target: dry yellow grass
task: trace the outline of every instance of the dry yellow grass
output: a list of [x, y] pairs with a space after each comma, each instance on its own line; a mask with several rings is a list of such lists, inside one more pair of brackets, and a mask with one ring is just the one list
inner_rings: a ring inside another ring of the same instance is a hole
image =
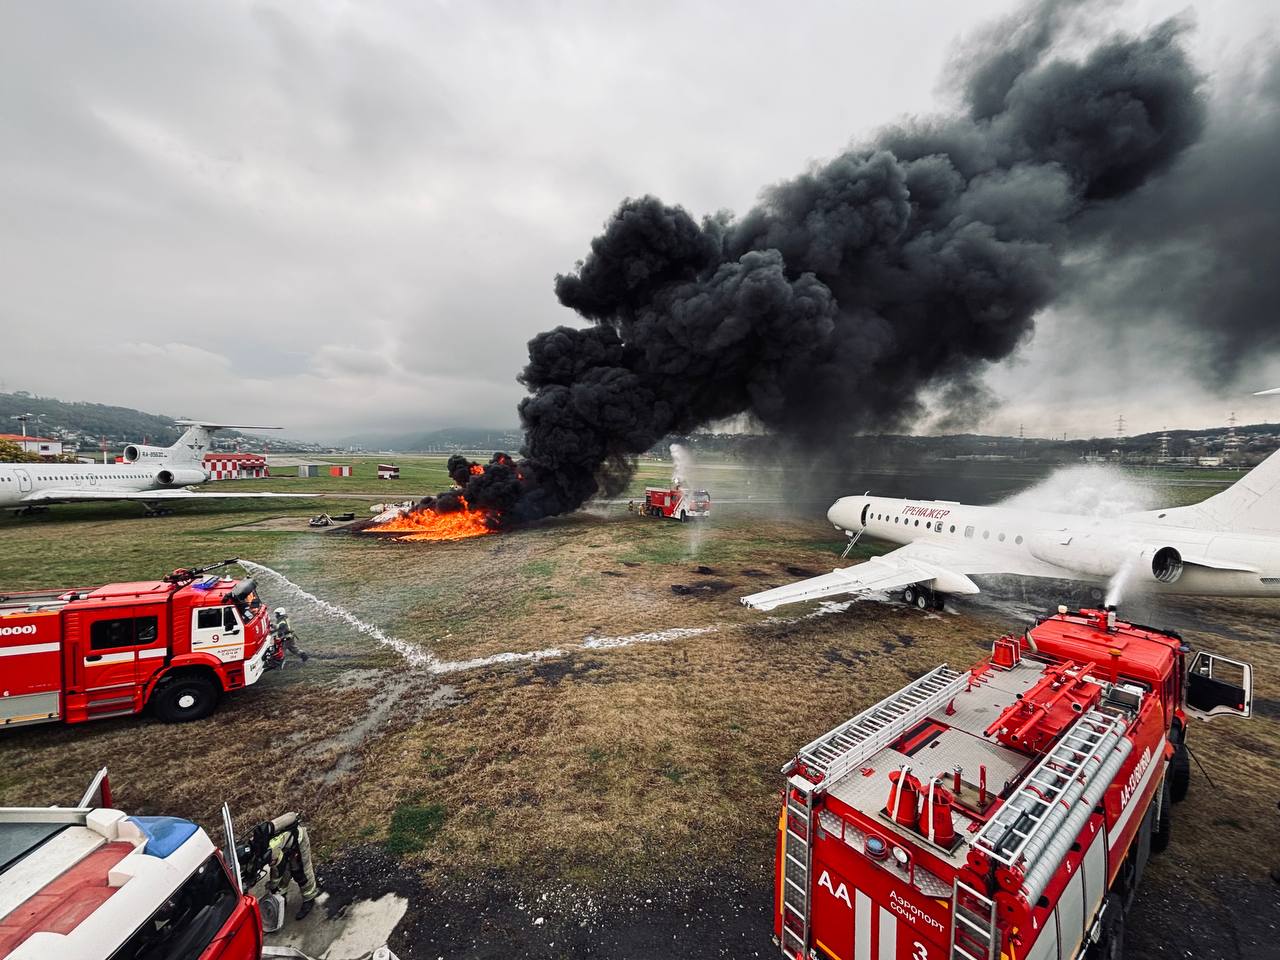
[[[142, 555], [126, 551], [121, 575], [155, 574], [178, 562], [238, 551], [279, 569], [308, 590], [444, 660], [559, 647], [563, 658], [435, 677], [300, 602], [289, 601], [305, 646], [318, 656], [305, 668], [270, 675], [200, 724], [172, 728], [144, 718], [10, 732], [0, 738], [0, 804], [70, 802], [96, 766], [110, 765], [120, 804], [136, 812], [184, 815], [211, 826], [225, 798], [245, 823], [294, 807], [308, 812], [323, 855], [389, 837], [398, 807], [441, 808], [444, 821], [411, 859], [424, 871], [456, 875], [497, 867], [526, 879], [556, 878], [590, 885], [627, 876], [660, 876], [711, 864], [761, 876], [771, 863], [780, 766], [800, 744], [940, 662], [967, 667], [1013, 622], [997, 608], [965, 603], [961, 615], [934, 615], [868, 602], [820, 619], [784, 608], [772, 619], [739, 606], [739, 595], [794, 578], [782, 564], [820, 571], [833, 565], [835, 551], [820, 524], [741, 510], [703, 529], [587, 513], [514, 534], [455, 544], [391, 544], [352, 537], [253, 533], [202, 518], [183, 518], [144, 572]], [[1191, 800], [1178, 808], [1172, 854], [1157, 863], [1153, 878], [1198, 883], [1226, 874], [1259, 876], [1280, 844], [1275, 779], [1279, 750], [1280, 604], [1179, 601], [1168, 606], [1166, 622], [1190, 624], [1188, 640], [1256, 663], [1260, 717], [1250, 723], [1217, 722], [1195, 728], [1192, 743], [1220, 787], [1212, 792], [1196, 769]], [[85, 581], [148, 520], [101, 525], [80, 557]], [[583, 647], [584, 638], [622, 636], [673, 628], [703, 629], [682, 639], [601, 649]], [[74, 567], [72, 524], [61, 524], [40, 548]], [[1234, 839], [1229, 860], [1222, 855], [1223, 837]]]

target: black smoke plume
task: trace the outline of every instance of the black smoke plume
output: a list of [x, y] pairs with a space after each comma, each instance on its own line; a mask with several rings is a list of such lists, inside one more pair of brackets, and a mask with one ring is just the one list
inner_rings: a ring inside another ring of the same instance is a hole
[[651, 196], [623, 201], [574, 272], [556, 277], [556, 296], [590, 325], [557, 327], [532, 339], [521, 381], [531, 392], [518, 409], [527, 436], [519, 465], [499, 463], [458, 477], [469, 505], [492, 507], [514, 522], [571, 511], [597, 493], [615, 491], [629, 477], [633, 458], [665, 437], [744, 412], [792, 442], [817, 444], [836, 435], [905, 425], [921, 413], [923, 391], [972, 397], [984, 366], [1009, 356], [1029, 335], [1037, 312], [1058, 297], [1078, 224], [1092, 213], [1119, 211], [1199, 139], [1206, 120], [1200, 77], [1181, 48], [1179, 24], [1167, 21], [1142, 37], [1113, 37], [1079, 60], [1054, 58], [1054, 39], [1079, 5], [1041, 3], [988, 35], [958, 67], [964, 114], [894, 126], [876, 140], [764, 191], [760, 204], [738, 220], [725, 213], [700, 220]]

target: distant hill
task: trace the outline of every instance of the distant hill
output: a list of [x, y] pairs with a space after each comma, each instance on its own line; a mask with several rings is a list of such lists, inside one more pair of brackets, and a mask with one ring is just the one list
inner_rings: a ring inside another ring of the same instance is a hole
[[172, 418], [122, 407], [94, 403], [70, 402], [18, 392], [14, 393], [0, 393], [0, 432], [22, 433], [22, 424], [10, 418], [27, 413], [33, 417], [27, 424], [27, 433], [34, 435], [56, 435], [83, 440], [82, 446], [104, 436], [109, 441], [138, 441], [144, 438], [152, 444], [165, 445], [175, 443], [181, 431]]
[[[124, 443], [144, 440], [157, 446], [174, 443], [182, 431], [172, 417], [111, 405], [66, 401], [19, 392], [0, 394], [0, 433], [21, 433], [21, 424], [9, 418], [23, 414], [32, 415], [26, 431], [33, 435], [55, 436], [79, 445], [82, 452], [96, 450], [102, 436], [117, 451]], [[1124, 457], [1154, 457], [1162, 450], [1161, 433], [1151, 433], [1123, 438], [1066, 439], [1005, 437], [976, 435], [848, 437], [840, 442], [871, 455], [942, 457], [1031, 457], [1055, 460], [1074, 460], [1088, 454], [1111, 455], [1114, 450]], [[524, 438], [518, 427], [453, 428], [399, 434], [371, 432], [343, 439], [336, 447], [409, 452], [497, 451], [518, 452]], [[1225, 427], [1168, 430], [1168, 453], [1174, 457], [1222, 454], [1228, 445]], [[687, 440], [699, 449], [729, 453], [769, 452], [776, 446], [775, 438], [737, 434], [700, 434]], [[1239, 455], [1253, 461], [1273, 451], [1280, 442], [1280, 424], [1242, 424], [1235, 427]], [[270, 449], [318, 452], [330, 449], [329, 445], [296, 441], [270, 436]], [[227, 430], [216, 435], [217, 449], [231, 449], [239, 433]], [[669, 437], [654, 445], [655, 454], [665, 455]]]
[[343, 446], [361, 446], [368, 449], [384, 449], [411, 452], [448, 451], [458, 449], [515, 452], [523, 442], [523, 435], [516, 427], [501, 428], [449, 428], [426, 432], [388, 434], [372, 433], [346, 438], [343, 442]]

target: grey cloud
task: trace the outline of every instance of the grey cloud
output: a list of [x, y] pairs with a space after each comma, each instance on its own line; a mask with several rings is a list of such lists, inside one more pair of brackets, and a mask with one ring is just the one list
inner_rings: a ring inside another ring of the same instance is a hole
[[[574, 316], [556, 305], [550, 285], [623, 196], [676, 196], [692, 210], [748, 209], [761, 184], [789, 175], [898, 114], [925, 114], [934, 108], [933, 82], [953, 36], [1010, 5], [1004, 0], [932, 6], [926, 23], [910, 5], [829, 5], [796, 17], [752, 0], [727, 17], [720, 7], [679, 4], [424, 4], [403, 0], [300, 6], [283, 2], [72, 1], [0, 7], [0, 317], [5, 336], [0, 375], [9, 388], [202, 415], [281, 420], [298, 436], [348, 435], [394, 420], [418, 428], [510, 424], [524, 389], [516, 380], [529, 338]], [[988, 176], [980, 203], [993, 230], [1026, 235], [1029, 225], [1013, 193], [1030, 203], [1033, 187], [971, 122], [927, 131], [930, 147], [948, 150], [950, 169], [921, 157], [911, 168], [911, 190], [953, 192], [947, 178]], [[1126, 260], [1144, 240], [1100, 222], [1097, 236]], [[1036, 202], [1048, 210], [1065, 199], [1048, 175], [1035, 183]], [[1266, 8], [1246, 4], [1232, 30], [1254, 30]], [[1024, 49], [1036, 49], [1035, 20], [1074, 7], [1034, 7]], [[1008, 72], [994, 71], [983, 96], [1009, 97]], [[866, 341], [881, 350], [889, 327], [867, 318]], [[159, 355], [126, 351], [129, 344], [158, 344]], [[840, 249], [812, 253], [839, 260]], [[916, 136], [929, 125], [904, 123]]]

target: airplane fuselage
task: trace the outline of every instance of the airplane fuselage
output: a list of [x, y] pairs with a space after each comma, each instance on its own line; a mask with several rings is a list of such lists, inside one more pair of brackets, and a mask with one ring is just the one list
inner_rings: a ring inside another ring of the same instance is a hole
[[[45, 490], [83, 491], [87, 493], [121, 492], [126, 493], [174, 489], [195, 483], [203, 483], [207, 476], [204, 471], [194, 468], [138, 463], [118, 464], [16, 463], [0, 465], [0, 508], [24, 506], [31, 496]], [[58, 502], [45, 499], [39, 503]]]
[[990, 567], [989, 573], [1081, 580], [1098, 583], [1120, 582], [1125, 586], [1154, 592], [1210, 596], [1280, 596], [1280, 537], [1263, 533], [1228, 532], [1180, 525], [1176, 509], [1108, 518], [1012, 508], [975, 506], [952, 502], [859, 496], [841, 498], [827, 511], [830, 523], [850, 537], [859, 534], [899, 546], [922, 541], [975, 554]]

